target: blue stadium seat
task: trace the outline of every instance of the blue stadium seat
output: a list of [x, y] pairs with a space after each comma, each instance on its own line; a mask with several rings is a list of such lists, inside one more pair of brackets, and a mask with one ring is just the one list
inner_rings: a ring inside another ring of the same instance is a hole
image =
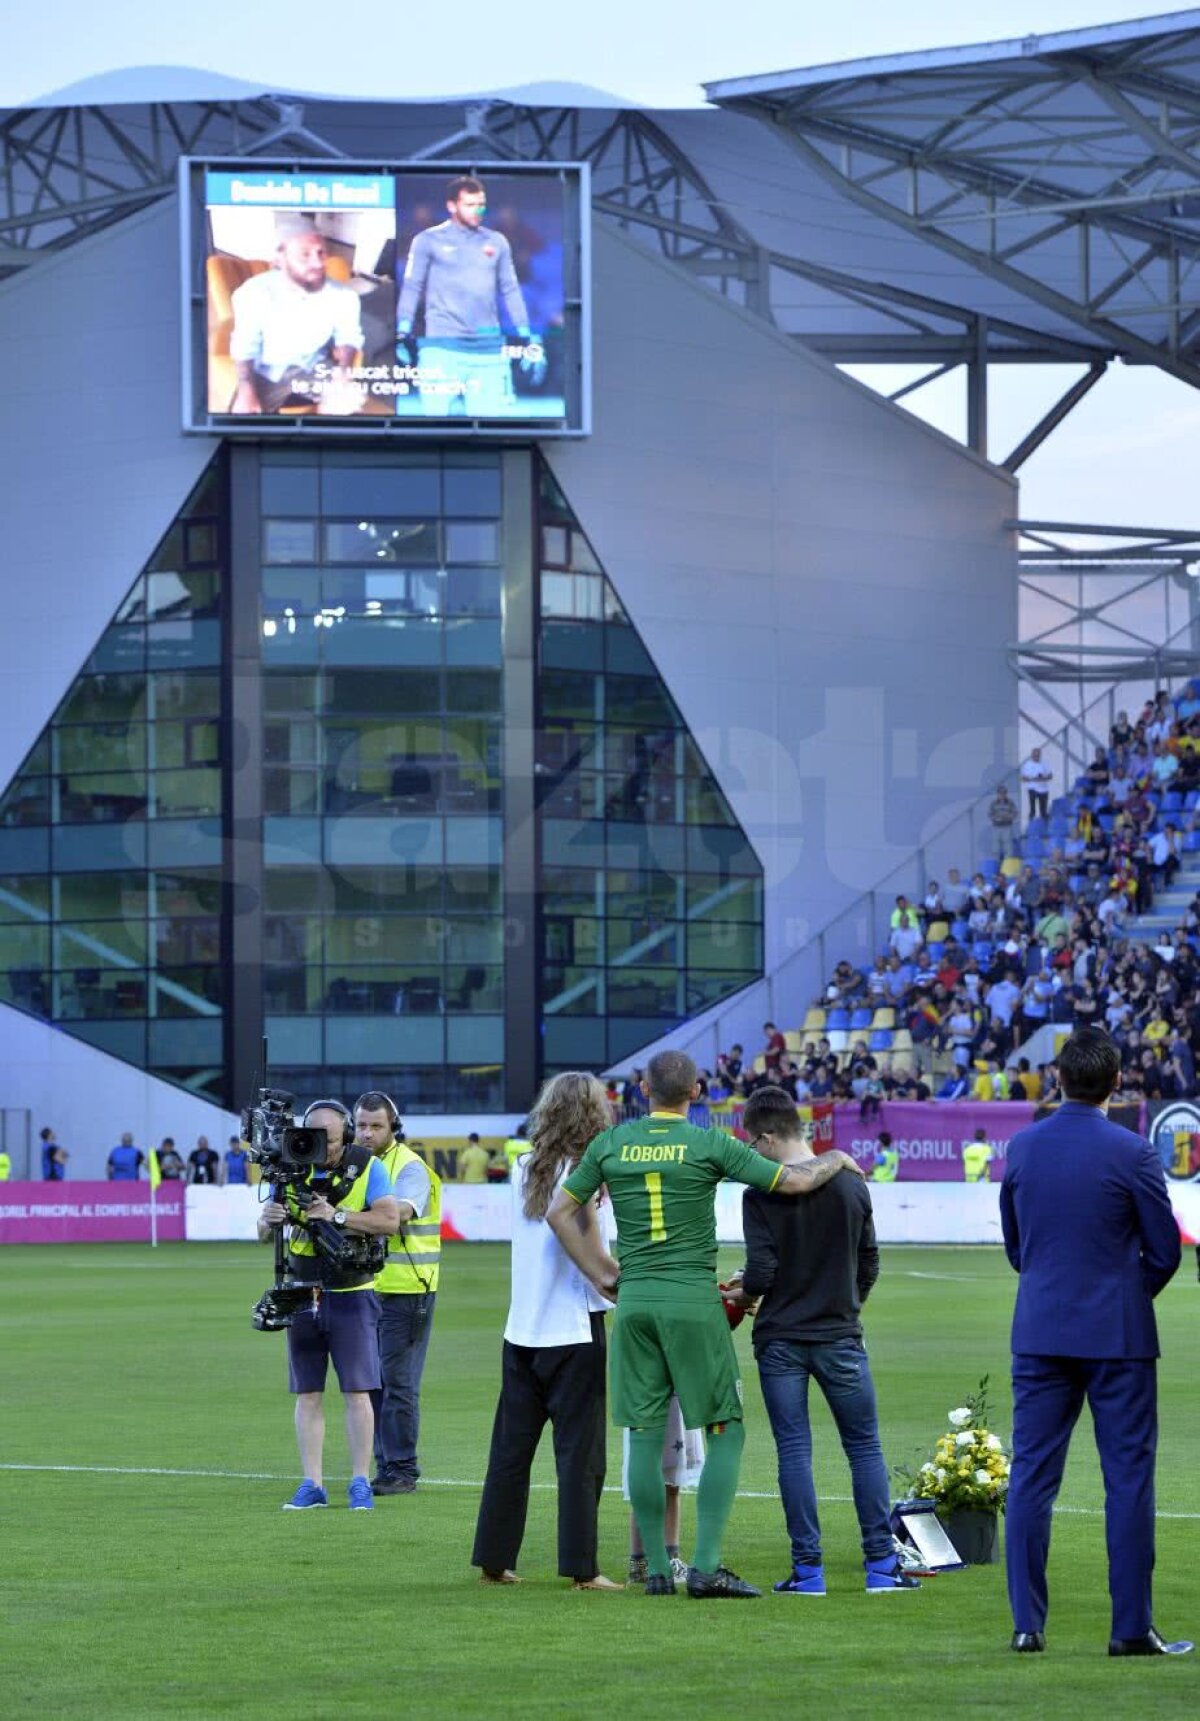
[[993, 953], [993, 944], [987, 940], [976, 940], [971, 947], [972, 956], [980, 963], [989, 963]]
[[1188, 791], [1185, 797], [1184, 804], [1185, 810], [1192, 811], [1200, 802], [1200, 789], [1194, 789]]
[[1075, 873], [1069, 876], [1068, 887], [1072, 894], [1077, 894], [1086, 881], [1086, 874]]
[[986, 879], [995, 878], [999, 872], [999, 861], [993, 856], [989, 856], [980, 862], [978, 870]]
[[952, 921], [951, 926], [951, 933], [956, 940], [961, 941], [967, 937], [969, 930], [968, 922], [964, 919], [959, 918]]
[[1070, 800], [1065, 796], [1059, 796], [1050, 802], [1050, 813], [1052, 819], [1060, 819], [1068, 817], [1070, 810]]
[[[852, 1032], [858, 1032], [869, 1028], [874, 1015], [873, 1008], [855, 1007], [850, 1016], [849, 1027]], [[838, 1025], [831, 1022], [831, 1026]]]
[[1023, 848], [1024, 857], [1028, 860], [1042, 860], [1045, 856], [1048, 849], [1045, 843], [1040, 837], [1032, 836], [1026, 838]]
[[1029, 819], [1026, 826], [1026, 835], [1040, 837], [1044, 836], [1046, 832], [1046, 821], [1042, 816], [1038, 815]]
[[1049, 824], [1049, 838], [1060, 841], [1068, 837], [1071, 828], [1070, 821], [1064, 817], [1052, 817]]
[[886, 1051], [892, 1049], [894, 1035], [892, 1030], [884, 1029], [876, 1029], [871, 1032], [868, 1043], [869, 1051]]
[[1169, 789], [1163, 794], [1160, 809], [1163, 814], [1172, 814], [1180, 812], [1183, 808], [1184, 802], [1182, 794], [1178, 791]]
[[1183, 840], [1183, 848], [1185, 852], [1195, 852], [1200, 851], [1200, 830], [1194, 830], [1186, 833]]
[[926, 942], [925, 948], [927, 957], [933, 962], [940, 962], [945, 950], [945, 942], [940, 940]]
[[1102, 830], [1107, 834], [1112, 832], [1115, 822], [1115, 815], [1108, 813], [1100, 813], [1096, 815], [1096, 821]]
[[[851, 1015], [850, 1010], [843, 1008], [835, 1008], [828, 1011], [826, 1022], [826, 1030], [848, 1031], [850, 1027]], [[868, 1013], [868, 1022], [870, 1017]]]

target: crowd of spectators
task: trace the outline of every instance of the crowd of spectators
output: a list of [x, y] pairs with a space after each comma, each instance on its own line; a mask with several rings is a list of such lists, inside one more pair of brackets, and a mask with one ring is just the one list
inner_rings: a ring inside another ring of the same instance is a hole
[[[750, 1056], [736, 1044], [700, 1077], [707, 1104], [740, 1103], [762, 1084], [779, 1083], [796, 1099], [857, 1103], [866, 1118], [886, 1099], [1008, 1099], [1053, 1102], [1059, 1095], [1052, 1049], [1029, 1058], [1023, 1050], [1043, 1027], [1105, 1026], [1122, 1056], [1121, 1101], [1168, 1099], [1196, 1094], [1200, 1033], [1200, 893], [1188, 903], [1176, 928], [1135, 939], [1130, 932], [1200, 844], [1200, 690], [1191, 682], [1176, 702], [1160, 691], [1133, 722], [1124, 710], [1070, 794], [1051, 800], [1049, 769], [1035, 748], [1020, 770], [1028, 805], [1023, 830], [1019, 804], [1002, 784], [988, 807], [991, 852], [968, 877], [951, 867], [944, 881], [930, 880], [920, 901], [896, 897], [883, 950], [867, 965], [840, 960], [802, 1024], [786, 1033], [766, 1022], [763, 1045]], [[627, 1113], [641, 1105], [636, 1072], [612, 1093]]]

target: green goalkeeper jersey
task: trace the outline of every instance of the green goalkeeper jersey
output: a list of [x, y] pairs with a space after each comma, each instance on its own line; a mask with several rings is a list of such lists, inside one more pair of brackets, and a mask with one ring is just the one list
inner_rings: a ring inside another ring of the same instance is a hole
[[607, 1184], [617, 1225], [622, 1296], [637, 1290], [684, 1288], [714, 1282], [717, 1256], [715, 1190], [726, 1177], [767, 1192], [773, 1189], [783, 1169], [723, 1130], [697, 1128], [675, 1113], [657, 1113], [610, 1129], [593, 1139], [563, 1187], [581, 1205]]

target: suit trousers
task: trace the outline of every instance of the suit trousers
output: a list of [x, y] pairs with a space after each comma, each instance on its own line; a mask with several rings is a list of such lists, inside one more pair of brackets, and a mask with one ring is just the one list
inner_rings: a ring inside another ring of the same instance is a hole
[[526, 1525], [531, 1466], [547, 1420], [551, 1423], [558, 1485], [558, 1571], [563, 1576], [588, 1580], [598, 1572], [598, 1511], [606, 1470], [606, 1339], [603, 1313], [591, 1314], [591, 1342], [544, 1348], [521, 1347], [504, 1341], [501, 1392], [495, 1416], [486, 1478], [479, 1512], [472, 1563], [489, 1571], [515, 1569]]
[[1151, 1580], [1154, 1563], [1155, 1515], [1154, 1474], [1157, 1439], [1156, 1361], [1152, 1358], [1094, 1359], [1017, 1354], [1013, 1356], [1014, 1427], [1012, 1472], [1006, 1512], [1006, 1550], [1008, 1589], [1015, 1630], [1025, 1633], [1044, 1630], [1048, 1603], [1046, 1575], [1053, 1505], [1060, 1487], [1071, 1435], [1086, 1398], [1091, 1410], [1104, 1483], [1112, 1637], [1129, 1640], [1144, 1636], [1151, 1628]]

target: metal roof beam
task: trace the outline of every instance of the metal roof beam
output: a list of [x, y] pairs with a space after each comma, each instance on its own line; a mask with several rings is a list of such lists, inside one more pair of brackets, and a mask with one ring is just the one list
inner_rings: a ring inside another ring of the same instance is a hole
[[1105, 373], [1107, 366], [1103, 363], [1092, 365], [1084, 375], [1073, 383], [1033, 427], [1002, 463], [1005, 470], [1015, 473], [1047, 439], [1096, 385]]

